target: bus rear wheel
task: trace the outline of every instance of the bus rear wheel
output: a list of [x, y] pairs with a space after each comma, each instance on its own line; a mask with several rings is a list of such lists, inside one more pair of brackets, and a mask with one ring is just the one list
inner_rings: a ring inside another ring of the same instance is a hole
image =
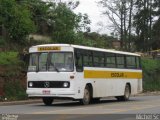
[[118, 96], [116, 97], [118, 101], [128, 101], [130, 97], [131, 92], [129, 84], [126, 84], [125, 91], [124, 90], [124, 95], [122, 96]]
[[84, 90], [84, 95], [82, 99], [80, 101], [81, 104], [84, 105], [88, 105], [90, 103], [91, 97], [91, 92], [88, 85], [87, 85]]
[[48, 106], [52, 105], [52, 103], [54, 99], [51, 97], [43, 97], [42, 99], [44, 104], [47, 106]]

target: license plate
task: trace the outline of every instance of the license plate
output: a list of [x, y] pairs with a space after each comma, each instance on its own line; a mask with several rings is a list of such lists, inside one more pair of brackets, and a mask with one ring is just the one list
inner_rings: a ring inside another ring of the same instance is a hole
[[50, 90], [43, 90], [42, 93], [46, 95], [50, 94]]

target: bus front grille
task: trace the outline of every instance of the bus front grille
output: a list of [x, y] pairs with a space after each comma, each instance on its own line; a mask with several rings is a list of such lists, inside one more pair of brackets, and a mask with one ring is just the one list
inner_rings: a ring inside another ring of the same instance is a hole
[[[28, 84], [28, 88], [69, 88], [70, 86], [70, 82], [66, 81], [29, 81]], [[65, 85], [68, 84], [67, 86], [64, 86], [65, 83]]]

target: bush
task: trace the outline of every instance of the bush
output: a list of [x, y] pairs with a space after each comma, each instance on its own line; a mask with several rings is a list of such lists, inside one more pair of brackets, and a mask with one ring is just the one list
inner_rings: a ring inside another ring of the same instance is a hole
[[20, 62], [18, 59], [18, 53], [16, 52], [1, 52], [0, 55], [0, 59], [1, 57], [0, 61], [0, 65], [5, 66], [11, 66], [19, 64]]
[[1, 52], [0, 55], [0, 75], [5, 76], [9, 79], [14, 77], [14, 78], [19, 76], [23, 68], [23, 62], [19, 60], [21, 59], [18, 58], [18, 52]]
[[9, 80], [5, 82], [4, 86], [4, 90], [5, 96], [3, 96], [9, 100], [22, 100], [27, 99], [27, 95], [25, 89], [19, 81], [18, 81]]
[[22, 71], [24, 69], [23, 62], [19, 59], [18, 52], [1, 52], [0, 55], [0, 76], [3, 76], [2, 79], [4, 81], [2, 85], [0, 85], [4, 87], [2, 88], [1, 88], [4, 93], [4, 97], [5, 97], [9, 100], [22, 100], [27, 98], [27, 96], [25, 90], [24, 84], [26, 83], [26, 78]]
[[0, 35], [0, 47], [3, 47], [5, 45], [5, 41]]
[[143, 89], [146, 91], [151, 91], [160, 90], [160, 74], [159, 76], [160, 70], [160, 61], [158, 60], [146, 59], [142, 59], [142, 63], [143, 75]]

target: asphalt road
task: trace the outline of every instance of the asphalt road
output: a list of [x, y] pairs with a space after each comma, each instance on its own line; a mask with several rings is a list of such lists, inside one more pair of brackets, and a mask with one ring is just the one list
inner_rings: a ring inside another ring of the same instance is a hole
[[[7, 116], [8, 115], [18, 115], [18, 120], [72, 120], [76, 119], [81, 120], [81, 119], [86, 120], [115, 120], [134, 120], [138, 119], [149, 118], [153, 120], [160, 120], [160, 96], [137, 96], [135, 97], [131, 97], [130, 101], [124, 102], [118, 102], [116, 99], [112, 98], [103, 99], [98, 103], [85, 106], [80, 105], [78, 102], [68, 101], [55, 102], [52, 106], [47, 106], [43, 105], [43, 103], [32, 104], [18, 105], [0, 106], [0, 115], [1, 113], [0, 119]], [[11, 117], [15, 117], [13, 116], [8, 116]]]

